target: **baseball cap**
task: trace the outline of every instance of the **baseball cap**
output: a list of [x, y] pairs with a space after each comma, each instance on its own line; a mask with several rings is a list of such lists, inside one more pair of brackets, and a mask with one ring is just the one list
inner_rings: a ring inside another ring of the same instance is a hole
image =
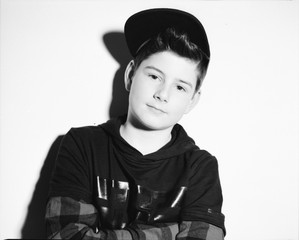
[[151, 38], [155, 36], [166, 29], [172, 27], [179, 31], [187, 34], [191, 42], [197, 45], [200, 50], [210, 59], [210, 50], [208, 40], [205, 29], [201, 23], [196, 17], [191, 14], [187, 12], [176, 9], [166, 8], [156, 8], [140, 11], [129, 17], [125, 24], [124, 29], [125, 36], [126, 40], [129, 50], [133, 57], [135, 57], [141, 45], [142, 45]]

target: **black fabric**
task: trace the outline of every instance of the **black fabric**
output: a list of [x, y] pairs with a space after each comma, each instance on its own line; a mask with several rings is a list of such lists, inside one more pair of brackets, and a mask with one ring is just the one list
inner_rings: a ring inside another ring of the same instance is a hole
[[143, 44], [151, 38], [156, 35], [168, 28], [174, 28], [185, 33], [187, 33], [191, 41], [196, 44], [201, 51], [210, 59], [210, 50], [207, 36], [204, 28], [200, 21], [194, 16], [189, 13], [177, 9], [161, 8], [156, 8], [154, 9], [150, 9], [139, 12], [133, 15], [126, 21], [124, 29], [127, 44], [130, 51], [133, 57], [136, 57], [138, 50], [141, 46]]
[[51, 183], [49, 197], [60, 196], [66, 196], [94, 204], [98, 210], [100, 226], [110, 228], [123, 228], [132, 222], [157, 223], [161, 222], [202, 221], [224, 228], [224, 216], [221, 212], [222, 200], [222, 195], [218, 172], [218, 166], [216, 158], [206, 151], [198, 148], [180, 125], [176, 124], [172, 131], [172, 140], [158, 151], [147, 155], [143, 155], [129, 144], [120, 136], [119, 129], [125, 118], [118, 118], [98, 126], [91, 126], [79, 128], [72, 128], [63, 139], [57, 159], [56, 166]]

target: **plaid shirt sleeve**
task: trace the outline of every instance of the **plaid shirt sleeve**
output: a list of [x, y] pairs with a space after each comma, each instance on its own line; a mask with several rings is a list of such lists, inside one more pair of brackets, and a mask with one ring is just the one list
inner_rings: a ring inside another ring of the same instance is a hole
[[166, 240], [170, 239], [185, 240], [223, 240], [224, 238], [222, 229], [207, 223], [196, 221], [184, 221], [180, 224], [174, 223], [161, 223], [153, 225], [135, 224], [120, 230], [116, 230], [98, 229], [97, 226], [98, 225], [97, 210], [92, 204], [88, 204], [83, 201], [77, 201], [68, 197], [53, 197], [49, 199], [46, 210], [46, 219], [47, 235], [49, 239], [77, 239], [100, 240], [144, 240], [148, 239], [157, 240]]

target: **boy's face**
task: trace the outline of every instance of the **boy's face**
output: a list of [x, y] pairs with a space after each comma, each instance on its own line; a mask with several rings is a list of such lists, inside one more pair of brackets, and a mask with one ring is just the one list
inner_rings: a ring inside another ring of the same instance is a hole
[[128, 77], [133, 68], [133, 62], [130, 62], [126, 70], [125, 81], [126, 87], [130, 92], [129, 98], [128, 121], [141, 128], [151, 130], [161, 130], [171, 128], [180, 120], [182, 116], [190, 111], [196, 104], [199, 97], [199, 93], [195, 93], [195, 88], [197, 80], [198, 72], [196, 68], [197, 64], [189, 59], [180, 56], [170, 51], [164, 51], [152, 55], [143, 61], [135, 71], [132, 77]]

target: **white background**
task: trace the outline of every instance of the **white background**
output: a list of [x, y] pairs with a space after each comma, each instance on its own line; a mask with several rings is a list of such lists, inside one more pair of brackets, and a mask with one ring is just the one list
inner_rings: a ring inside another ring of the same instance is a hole
[[[152, 7], [175, 7], [191, 12], [199, 18], [205, 26], [210, 42], [212, 58], [208, 73], [204, 83], [201, 99], [196, 109], [184, 118], [181, 122], [200, 147], [206, 149], [218, 158], [224, 197], [223, 211], [226, 217], [227, 240], [298, 240], [298, 193], [299, 93], [299, 12], [298, 1], [216, 1], [166, 0], [162, 1], [64, 0], [1, 0], [1, 9], [0, 152], [0, 239], [28, 237], [26, 230], [40, 237], [45, 196], [38, 196], [47, 185], [39, 186], [39, 181], [45, 174], [42, 170], [52, 145], [58, 136], [66, 133], [70, 127], [99, 124], [108, 119], [111, 100], [114, 75], [120, 66], [107, 49], [103, 41], [103, 35], [109, 32], [122, 31], [125, 20], [134, 12]], [[31, 202], [34, 206], [28, 209]]]

